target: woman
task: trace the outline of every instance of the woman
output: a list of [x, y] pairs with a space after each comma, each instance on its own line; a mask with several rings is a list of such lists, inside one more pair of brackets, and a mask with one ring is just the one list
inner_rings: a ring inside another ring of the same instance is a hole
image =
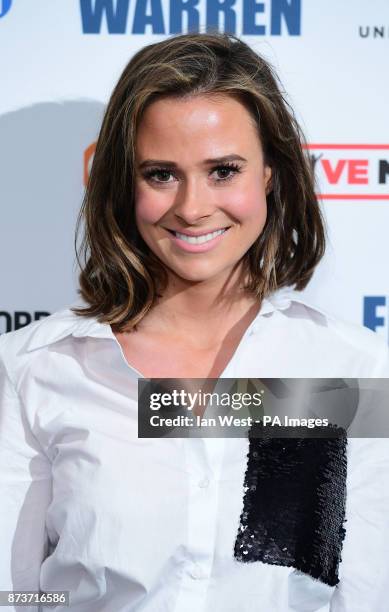
[[261, 444], [245, 438], [137, 438], [137, 383], [139, 378], [387, 377], [387, 347], [371, 331], [340, 321], [308, 304], [299, 293], [307, 284], [324, 252], [324, 231], [310, 166], [303, 152], [303, 136], [269, 65], [237, 37], [220, 34], [178, 35], [138, 51], [123, 71], [105, 112], [79, 223], [85, 223], [79, 288], [83, 302], [0, 338], [2, 371], [1, 520], [2, 532], [0, 589], [70, 591], [70, 608], [76, 612], [305, 611], [383, 611], [386, 607], [388, 528], [386, 518], [387, 445], [384, 440], [349, 440], [347, 447], [310, 446], [294, 440]]

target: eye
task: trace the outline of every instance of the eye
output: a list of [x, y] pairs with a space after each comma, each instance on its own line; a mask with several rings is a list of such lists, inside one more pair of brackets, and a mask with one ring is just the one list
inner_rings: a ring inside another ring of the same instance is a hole
[[226, 164], [220, 165], [214, 168], [212, 172], [217, 172], [228, 173], [227, 176], [223, 176], [216, 181], [218, 182], [226, 182], [224, 181], [229, 180], [234, 177], [233, 176], [241, 171], [241, 167], [236, 164], [232, 163], [228, 163]]
[[[152, 180], [153, 182], [160, 183], [167, 183], [171, 181], [164, 180], [164, 179], [173, 173], [169, 170], [164, 168], [152, 168], [147, 171], [143, 175], [146, 180]], [[162, 176], [162, 180], [156, 180], [155, 176], [161, 179]]]
[[[151, 168], [144, 173], [143, 175], [145, 179], [158, 184], [169, 184], [173, 181], [169, 181], [169, 176], [173, 176], [173, 172], [168, 168]], [[232, 163], [227, 163], [216, 166], [211, 170], [211, 174], [216, 173], [214, 172], [225, 174], [223, 176], [216, 178], [215, 182], [220, 183], [225, 182], [233, 178], [235, 174], [241, 172], [241, 168], [239, 165]]]

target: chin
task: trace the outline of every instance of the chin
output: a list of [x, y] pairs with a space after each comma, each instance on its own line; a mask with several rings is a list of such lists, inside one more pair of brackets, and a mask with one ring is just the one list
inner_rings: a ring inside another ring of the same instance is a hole
[[184, 273], [176, 271], [174, 271], [175, 275], [184, 281], [195, 283], [208, 281], [214, 277], [214, 275], [208, 275], [197, 273]]
[[174, 269], [171, 268], [172, 272], [178, 277], [184, 281], [195, 283], [206, 282], [219, 278], [226, 278], [231, 271], [229, 270], [202, 270], [188, 269], [184, 270]]

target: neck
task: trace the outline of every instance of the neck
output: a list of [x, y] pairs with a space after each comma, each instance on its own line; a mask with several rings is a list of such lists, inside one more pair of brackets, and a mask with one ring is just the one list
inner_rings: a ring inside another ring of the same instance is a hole
[[225, 279], [216, 278], [201, 282], [192, 282], [170, 275], [168, 285], [150, 312], [140, 324], [145, 329], [175, 335], [206, 338], [212, 336], [213, 338], [224, 337], [225, 331], [244, 317], [253, 318], [258, 310], [260, 304], [258, 298], [244, 290], [244, 280], [241, 270], [235, 270]]

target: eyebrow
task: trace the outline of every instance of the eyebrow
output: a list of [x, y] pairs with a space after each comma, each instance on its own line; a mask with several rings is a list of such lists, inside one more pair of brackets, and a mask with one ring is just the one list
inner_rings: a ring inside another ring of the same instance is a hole
[[[221, 157], [213, 158], [209, 158], [203, 161], [203, 165], [217, 164], [221, 164], [225, 162], [238, 160], [246, 162], [248, 160], [237, 154], [233, 153]], [[139, 170], [150, 166], [162, 166], [166, 167], [175, 168], [179, 165], [174, 162], [166, 160], [146, 159], [138, 165]]]

